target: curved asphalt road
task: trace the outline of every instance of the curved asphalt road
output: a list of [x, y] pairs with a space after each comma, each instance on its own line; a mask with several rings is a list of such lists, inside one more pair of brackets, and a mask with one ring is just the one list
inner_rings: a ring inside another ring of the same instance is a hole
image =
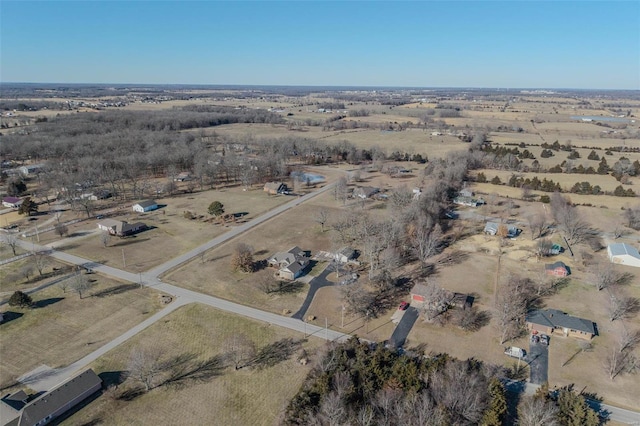
[[[302, 320], [270, 313], [161, 282], [157, 277], [163, 273], [184, 263], [206, 250], [223, 243], [260, 224], [332, 188], [334, 184], [328, 184], [319, 190], [293, 200], [216, 238], [193, 250], [140, 275], [90, 261], [74, 255], [54, 250], [49, 254], [55, 258], [71, 264], [87, 266], [98, 272], [126, 281], [138, 283], [142, 277], [142, 284], [173, 295], [177, 299], [165, 308], [110, 342], [69, 366], [23, 378], [35, 390], [48, 390], [71, 377], [79, 370], [181, 306], [193, 302], [202, 303], [212, 307], [300, 332], [307, 336], [311, 335], [321, 338], [340, 341], [348, 339], [349, 335], [303, 322]], [[603, 404], [599, 404], [600, 409], [608, 413], [608, 419], [630, 424], [640, 424], [640, 413]], [[19, 244], [28, 251], [34, 249], [33, 243], [18, 240]], [[36, 246], [38, 250], [50, 250], [50, 247]], [[526, 391], [535, 385], [528, 384]]]

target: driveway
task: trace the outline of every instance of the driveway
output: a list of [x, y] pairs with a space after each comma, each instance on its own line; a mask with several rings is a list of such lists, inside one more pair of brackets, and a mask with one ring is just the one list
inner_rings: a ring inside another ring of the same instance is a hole
[[302, 320], [304, 320], [304, 317], [314, 298], [316, 293], [320, 288], [335, 285], [331, 282], [326, 279], [326, 278], [332, 271], [330, 267], [329, 268], [327, 263], [327, 266], [318, 276], [314, 278], [309, 282], [310, 286], [309, 290], [305, 299], [303, 303], [298, 311], [292, 315], [292, 318]]
[[530, 342], [529, 352], [526, 359], [529, 363], [530, 371], [530, 383], [537, 384], [539, 385], [548, 382], [548, 346], [538, 343]]
[[414, 307], [410, 306], [406, 311], [402, 318], [396, 327], [389, 340], [389, 344], [393, 347], [397, 348], [402, 347], [405, 343], [408, 335], [419, 316], [419, 311]]

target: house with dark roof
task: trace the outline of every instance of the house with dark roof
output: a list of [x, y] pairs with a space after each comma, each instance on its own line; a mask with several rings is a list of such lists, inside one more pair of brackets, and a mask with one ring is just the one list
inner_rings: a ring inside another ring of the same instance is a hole
[[138, 222], [131, 224], [125, 221], [121, 221], [112, 219], [105, 219], [100, 222], [97, 225], [100, 230], [108, 232], [112, 235], [122, 237], [126, 236], [133, 235], [147, 229], [146, 223]]
[[2, 204], [4, 207], [17, 209], [18, 208], [19, 208], [23, 201], [19, 198], [15, 197], [8, 196], [10, 197], [4, 197], [2, 200]]
[[278, 269], [278, 276], [285, 279], [294, 280], [303, 274], [310, 262], [305, 251], [296, 246], [294, 246], [286, 252], [279, 252], [275, 254], [267, 260], [268, 266]]
[[19, 416], [6, 424], [8, 426], [38, 426], [45, 425], [52, 422], [55, 418], [59, 417], [102, 388], [102, 381], [91, 368], [77, 376], [66, 381], [30, 402], [26, 403], [20, 412]]
[[559, 261], [552, 264], [545, 264], [545, 270], [546, 274], [559, 277], [565, 277], [570, 275], [570, 268], [562, 262]]
[[141, 213], [158, 209], [158, 204], [153, 200], [143, 200], [133, 205], [133, 211]]
[[358, 187], [354, 188], [353, 193], [353, 198], [358, 198], [365, 199], [370, 198], [374, 195], [380, 192], [380, 188], [367, 186], [362, 186], [364, 187]]
[[596, 334], [596, 328], [594, 323], [589, 320], [572, 316], [567, 314], [562, 311], [554, 309], [547, 309], [533, 311], [526, 315], [526, 320], [527, 328], [531, 331], [536, 331], [541, 333], [568, 336], [588, 340], [592, 339]]
[[271, 195], [281, 194], [285, 194], [288, 193], [288, 189], [287, 185], [282, 182], [267, 182], [264, 186], [264, 192], [266, 192]]

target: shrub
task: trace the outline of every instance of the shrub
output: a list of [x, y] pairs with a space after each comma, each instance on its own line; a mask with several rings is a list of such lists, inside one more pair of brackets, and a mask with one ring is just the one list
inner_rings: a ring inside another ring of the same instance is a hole
[[21, 291], [15, 291], [7, 303], [11, 306], [26, 307], [30, 307], [33, 303], [32, 298], [27, 294]]

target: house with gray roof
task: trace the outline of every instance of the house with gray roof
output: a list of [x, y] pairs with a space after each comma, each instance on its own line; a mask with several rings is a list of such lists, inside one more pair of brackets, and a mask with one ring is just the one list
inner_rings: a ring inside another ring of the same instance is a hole
[[100, 230], [108, 232], [112, 235], [122, 237], [132, 235], [140, 232], [148, 228], [145, 223], [138, 222], [131, 224], [125, 221], [116, 220], [112, 219], [105, 219], [100, 222], [97, 225]]
[[79, 375], [68, 380], [30, 402], [26, 403], [20, 412], [18, 417], [5, 424], [8, 426], [39, 426], [49, 424], [56, 418], [61, 416], [102, 388], [102, 381], [95, 373], [92, 369], [88, 369]]
[[143, 200], [133, 205], [132, 210], [133, 208], [133, 211], [141, 213], [150, 211], [158, 209], [159, 206], [155, 200]]
[[562, 311], [554, 309], [546, 309], [529, 312], [526, 317], [526, 323], [529, 330], [551, 335], [552, 334], [567, 336], [588, 340], [592, 339], [597, 334], [595, 324], [589, 320], [572, 316], [567, 314]]
[[270, 257], [267, 261], [269, 267], [278, 268], [278, 276], [285, 279], [293, 280], [301, 276], [310, 262], [306, 252], [301, 249], [297, 246], [294, 246], [286, 252], [279, 252]]
[[518, 236], [521, 230], [512, 225], [504, 224], [500, 224], [496, 222], [487, 222], [484, 229], [485, 234], [494, 235], [498, 234], [501, 226], [505, 226], [506, 236], [508, 238], [514, 238]]
[[625, 265], [637, 267], [640, 267], [640, 254], [636, 248], [628, 244], [624, 243], [615, 243], [608, 246], [607, 250], [609, 258], [612, 263]]

